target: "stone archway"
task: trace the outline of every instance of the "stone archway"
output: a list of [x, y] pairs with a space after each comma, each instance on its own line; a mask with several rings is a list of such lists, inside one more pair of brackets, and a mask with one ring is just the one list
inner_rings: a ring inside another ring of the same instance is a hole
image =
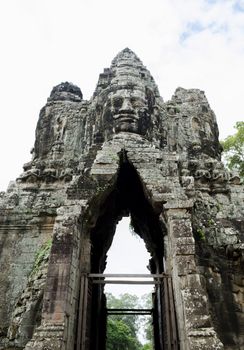
[[[165, 273], [164, 259], [164, 236], [167, 234], [165, 225], [159, 219], [160, 213], [150, 203], [145, 196], [140, 179], [134, 167], [127, 159], [126, 152], [120, 153], [120, 164], [116, 182], [112, 190], [105, 199], [101, 203], [97, 202], [99, 209], [98, 217], [93, 228], [88, 226], [86, 234], [88, 245], [85, 250], [90, 248], [90, 267], [87, 273], [98, 274], [105, 272], [107, 252], [110, 248], [118, 221], [124, 216], [131, 215], [131, 224], [134, 230], [144, 241], [147, 249], [150, 253], [151, 257], [149, 264], [149, 269], [152, 274], [161, 274]], [[105, 323], [106, 319], [104, 314], [105, 298], [103, 286], [98, 284], [92, 285], [87, 277], [83, 274], [81, 280], [80, 307], [78, 310], [78, 320], [77, 339], [76, 350], [84, 349], [100, 350], [105, 349], [106, 327]], [[160, 350], [165, 349], [170, 339], [167, 339], [168, 334], [166, 328], [171, 326], [165, 321], [171, 322], [170, 317], [175, 318], [175, 311], [173, 303], [173, 293], [172, 296], [171, 305], [168, 310], [169, 315], [163, 315], [166, 309], [165, 304], [165, 298], [169, 299], [164, 289], [164, 280], [162, 285], [157, 288], [154, 299], [154, 341], [156, 350]], [[81, 266], [85, 265], [86, 254], [81, 259]], [[178, 349], [177, 343], [170, 345], [171, 349]], [[174, 333], [176, 336], [177, 331], [175, 321], [174, 322]], [[97, 213], [97, 207], [93, 210]], [[89, 214], [93, 217], [93, 213]]]
[[[68, 198], [64, 205], [58, 209], [55, 225], [43, 303], [42, 324], [36, 331], [30, 343], [26, 346], [26, 350], [32, 349], [34, 344], [40, 344], [39, 350], [51, 344], [53, 349], [69, 350], [74, 349], [104, 349], [105, 331], [93, 335], [90, 330], [97, 330], [96, 324], [99, 320], [99, 309], [102, 310], [103, 296], [102, 289], [95, 291], [92, 299], [87, 281], [87, 275], [92, 272], [103, 272], [105, 267], [106, 253], [111, 243], [117, 222], [124, 215], [130, 212], [134, 229], [144, 240], [152, 256], [151, 272], [164, 272], [172, 276], [173, 293], [178, 324], [179, 341], [181, 350], [195, 349], [200, 342], [202, 349], [208, 349], [210, 343], [220, 350], [221, 346], [212, 326], [206, 302], [206, 293], [202, 284], [195, 260], [195, 243], [192, 230], [191, 217], [192, 200], [187, 200], [180, 183], [174, 157], [162, 159], [162, 153], [141, 136], [127, 133], [120, 133], [98, 151], [88, 174], [79, 179], [68, 190]], [[156, 317], [159, 327], [163, 327], [164, 323], [158, 312]], [[170, 173], [170, 179], [162, 174], [163, 170]], [[44, 335], [47, 340], [39, 339]]]

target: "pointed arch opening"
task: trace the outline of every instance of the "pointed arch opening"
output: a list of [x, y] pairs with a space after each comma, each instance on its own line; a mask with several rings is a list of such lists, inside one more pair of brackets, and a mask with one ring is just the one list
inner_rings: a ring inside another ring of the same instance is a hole
[[107, 253], [112, 243], [117, 224], [122, 217], [131, 215], [131, 225], [133, 229], [144, 241], [147, 249], [151, 254], [150, 269], [151, 273], [159, 273], [164, 272], [163, 260], [164, 254], [164, 242], [163, 237], [166, 233], [166, 229], [159, 220], [159, 213], [156, 213], [144, 195], [144, 191], [139, 177], [134, 167], [130, 164], [128, 160], [124, 159], [121, 163], [119, 172], [115, 188], [109, 195], [100, 208], [100, 213], [95, 227], [91, 229], [90, 237], [92, 250], [91, 255], [91, 272], [101, 273], [105, 270]]

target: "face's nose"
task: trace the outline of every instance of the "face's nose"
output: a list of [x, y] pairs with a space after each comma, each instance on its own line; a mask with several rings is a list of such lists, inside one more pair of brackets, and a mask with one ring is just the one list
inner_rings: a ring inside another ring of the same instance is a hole
[[124, 98], [122, 105], [119, 111], [122, 112], [132, 112], [133, 110], [133, 108], [129, 98]]

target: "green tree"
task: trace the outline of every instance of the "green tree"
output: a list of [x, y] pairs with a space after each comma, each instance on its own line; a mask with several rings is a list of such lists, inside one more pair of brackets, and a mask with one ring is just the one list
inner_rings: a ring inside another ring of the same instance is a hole
[[137, 338], [132, 332], [130, 328], [124, 321], [115, 319], [112, 319], [112, 317], [109, 317], [107, 325], [107, 350], [141, 350], [141, 345]]
[[[144, 332], [145, 339], [148, 341], [142, 348], [142, 350], [152, 350], [153, 348], [153, 331], [152, 318], [150, 317], [143, 317], [141, 321], [141, 326]], [[141, 300], [141, 304], [143, 308], [148, 309], [152, 308], [152, 294], [150, 293], [142, 296]]]
[[[136, 315], [110, 315], [108, 319], [107, 328], [107, 350], [141, 350], [142, 346], [138, 339], [137, 334], [139, 327], [139, 317]], [[118, 299], [109, 292], [107, 295], [107, 307], [111, 309], [130, 309], [137, 308], [139, 304], [139, 300], [137, 296], [126, 293], [121, 295]]]
[[244, 122], [237, 122], [235, 125], [235, 129], [237, 130], [235, 134], [227, 137], [224, 141], [221, 142], [224, 151], [223, 153], [226, 164], [230, 170], [237, 170], [243, 179], [244, 177]]
[[[117, 298], [110, 293], [109, 293], [105, 296], [107, 296], [107, 307], [113, 309], [131, 309], [139, 307], [139, 300], [137, 296], [136, 295], [128, 294], [130, 293], [121, 294], [119, 298]], [[134, 337], [136, 337], [136, 335], [139, 329], [139, 317], [136, 315], [113, 315], [112, 317], [114, 321], [115, 320], [123, 321], [130, 329]]]
[[152, 344], [151, 343], [147, 343], [143, 345], [141, 349], [142, 350], [152, 350], [153, 348], [152, 349]]
[[[137, 315], [111, 315], [108, 317], [107, 330], [107, 350], [152, 350], [152, 326], [150, 317], [144, 317]], [[110, 293], [107, 294], [107, 307], [111, 309], [126, 309], [147, 308], [151, 308], [151, 294], [144, 295], [141, 300], [136, 295], [132, 295], [127, 293], [121, 295], [118, 299]], [[144, 332], [148, 341], [147, 344], [142, 345], [138, 339], [138, 334], [139, 330]]]

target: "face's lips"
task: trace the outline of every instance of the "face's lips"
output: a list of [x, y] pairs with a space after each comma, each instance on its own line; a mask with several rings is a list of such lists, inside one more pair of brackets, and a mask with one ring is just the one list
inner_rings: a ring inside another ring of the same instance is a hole
[[113, 115], [113, 117], [116, 121], [117, 120], [125, 122], [134, 122], [139, 120], [139, 116], [135, 115], [137, 114], [131, 113], [133, 114], [125, 113], [119, 113], [121, 114], [117, 114]]

